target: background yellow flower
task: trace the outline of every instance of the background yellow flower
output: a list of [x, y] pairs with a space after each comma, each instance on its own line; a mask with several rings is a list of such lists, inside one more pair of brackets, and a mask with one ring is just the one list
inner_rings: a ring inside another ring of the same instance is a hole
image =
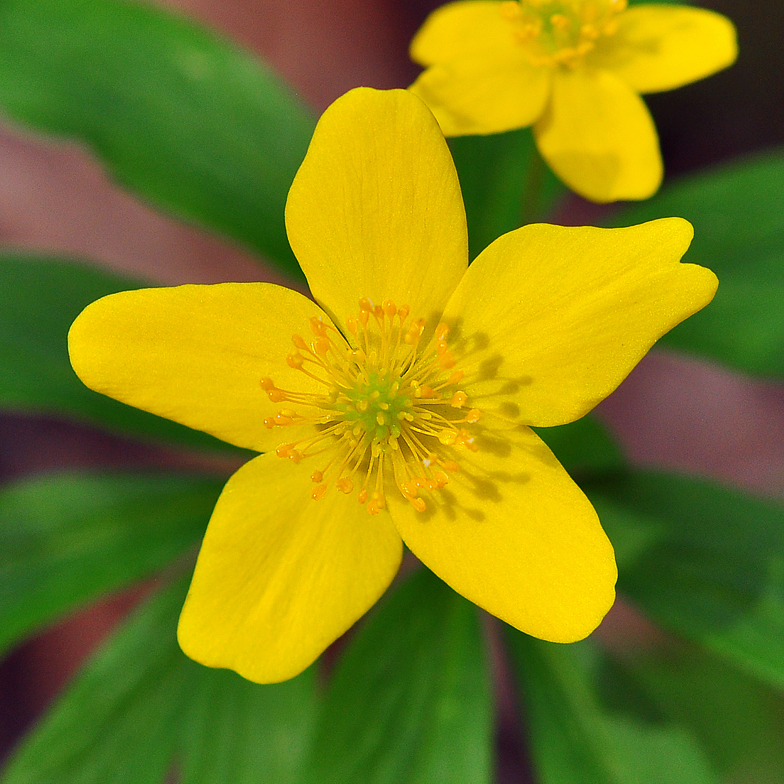
[[434, 11], [411, 42], [411, 58], [427, 68], [410, 88], [430, 106], [447, 136], [494, 133], [532, 125], [539, 150], [553, 171], [574, 191], [595, 202], [648, 198], [658, 189], [663, 173], [655, 125], [639, 94], [669, 90], [707, 76], [731, 64], [737, 58], [734, 25], [722, 15], [702, 9], [672, 5], [643, 5], [627, 8], [624, 0], [459, 0]]

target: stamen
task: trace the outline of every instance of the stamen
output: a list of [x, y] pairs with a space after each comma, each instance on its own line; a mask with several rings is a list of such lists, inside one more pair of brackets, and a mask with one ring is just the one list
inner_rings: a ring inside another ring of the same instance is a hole
[[464, 412], [469, 396], [456, 386], [465, 379], [461, 369], [446, 374], [457, 362], [448, 344], [449, 326], [442, 323], [436, 327], [431, 344], [423, 349], [422, 340], [427, 322], [420, 317], [409, 321], [410, 307], [385, 300], [379, 305], [366, 296], [359, 300], [358, 315], [346, 318], [346, 331], [353, 345], [349, 345], [339, 331], [319, 317], [309, 318], [309, 330], [314, 337], [310, 345], [300, 333], [291, 336], [295, 350], [286, 356], [287, 366], [309, 377], [308, 389], [317, 381], [319, 392], [301, 392], [279, 389], [271, 378], [262, 378], [259, 385], [271, 401], [289, 403], [275, 414], [264, 419], [265, 428], [303, 426], [311, 434], [298, 441], [279, 445], [275, 454], [296, 463], [319, 454], [329, 455], [327, 461], [309, 475], [315, 486], [310, 495], [315, 500], [321, 500], [331, 488], [348, 495], [355, 490], [354, 474], [362, 476], [357, 497], [370, 514], [379, 514], [387, 505], [385, 494], [390, 477], [403, 497], [419, 512], [426, 510], [428, 502], [419, 493], [435, 496], [459, 468], [451, 453], [455, 449], [477, 450], [474, 435], [464, 427], [476, 423], [482, 414], [476, 407]]

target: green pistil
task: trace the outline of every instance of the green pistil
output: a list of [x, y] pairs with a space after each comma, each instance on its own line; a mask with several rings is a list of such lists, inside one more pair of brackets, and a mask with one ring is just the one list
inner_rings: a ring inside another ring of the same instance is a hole
[[397, 438], [401, 433], [400, 423], [411, 409], [411, 400], [409, 396], [398, 392], [399, 380], [389, 380], [383, 372], [370, 374], [367, 382], [359, 382], [355, 388], [344, 392], [349, 401], [342, 405], [345, 420], [360, 425], [366, 434], [376, 443], [385, 443], [390, 437]]

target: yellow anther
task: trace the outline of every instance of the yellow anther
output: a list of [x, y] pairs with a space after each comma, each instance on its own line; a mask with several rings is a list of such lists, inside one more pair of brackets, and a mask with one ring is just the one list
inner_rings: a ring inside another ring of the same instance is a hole
[[420, 512], [424, 512], [426, 508], [426, 504], [424, 500], [420, 498], [416, 497], [417, 498], [410, 498], [409, 500], [411, 504], [412, 504], [416, 511]]
[[326, 335], [328, 327], [324, 322], [322, 318], [314, 316], [309, 319], [310, 328], [312, 332], [315, 336], [322, 337]]
[[554, 28], [560, 30], [564, 30], [571, 26], [570, 19], [563, 14], [558, 13], [554, 14], [550, 17], [550, 22]]
[[275, 426], [275, 423], [273, 418], [266, 417], [263, 421], [264, 424], [266, 428], [271, 429]]
[[358, 496], [358, 500], [360, 504], [365, 504], [367, 500], [368, 495], [367, 490], [363, 488], [359, 491]]
[[319, 356], [323, 358], [328, 354], [330, 347], [330, 342], [328, 338], [322, 337], [318, 337], [313, 343], [313, 349], [315, 353]]
[[437, 484], [438, 488], [441, 488], [447, 485], [449, 480], [446, 474], [442, 471], [435, 471], [434, 474], [434, 478]]
[[304, 455], [300, 450], [294, 448], [290, 450], [288, 455], [289, 459], [295, 463], [299, 463], [302, 459]]
[[459, 465], [456, 461], [448, 460], [441, 463], [444, 470], [449, 472], [454, 473], [459, 471]]
[[275, 424], [281, 426], [289, 425], [293, 423], [293, 419], [289, 417], [283, 416], [280, 412], [274, 416], [274, 420]]
[[285, 394], [283, 391], [276, 388], [271, 389], [267, 390], [268, 397], [270, 401], [275, 403], [284, 401], [286, 398]]
[[319, 483], [323, 481], [323, 472], [319, 470], [314, 470], [311, 475], [311, 481], [315, 483]]
[[356, 317], [351, 316], [347, 318], [346, 323], [347, 328], [351, 334], [355, 336], [357, 335], [359, 323]]
[[274, 384], [271, 378], [265, 377], [260, 380], [260, 384], [261, 388], [265, 391], [270, 391], [268, 390], [274, 389]]
[[375, 305], [373, 308], [373, 314], [377, 319], [382, 320], [384, 315], [384, 311], [382, 305]]
[[350, 479], [346, 477], [342, 477], [336, 481], [336, 485], [337, 489], [345, 494], [350, 494], [353, 490], [354, 485]]
[[383, 304], [383, 308], [384, 312], [390, 319], [394, 317], [397, 313], [397, 308], [391, 300], [385, 300]]
[[311, 493], [311, 498], [314, 500], [319, 500], [323, 498], [326, 492], [327, 488], [327, 484], [322, 484], [315, 488]]
[[481, 411], [478, 409], [471, 409], [466, 416], [465, 421], [468, 423], [475, 423], [479, 421], [481, 417]]
[[466, 403], [467, 399], [467, 395], [462, 391], [457, 391], [453, 396], [451, 400], [450, 405], [455, 408], [460, 408]]
[[410, 312], [410, 307], [405, 304], [398, 308], [398, 317], [400, 318], [401, 322], [405, 320], [408, 316]]
[[455, 361], [454, 357], [451, 352], [447, 350], [446, 352], [439, 356], [439, 363], [441, 367], [445, 369], [449, 369], [455, 365]]
[[293, 444], [284, 444], [277, 447], [275, 451], [277, 456], [281, 458], [285, 458], [289, 457], [291, 452], [293, 448]]
[[304, 358], [299, 352], [295, 352], [287, 355], [286, 360], [288, 365], [294, 369], [300, 369], [304, 363]]
[[454, 445], [457, 440], [458, 436], [454, 431], [448, 430], [442, 430], [438, 435], [438, 439], [441, 444], [448, 446]]
[[435, 333], [436, 337], [439, 341], [445, 341], [448, 335], [449, 331], [448, 325], [444, 323], [440, 323], [436, 329]]
[[295, 333], [292, 337], [292, 342], [297, 349], [303, 350], [307, 350], [308, 348], [307, 344], [302, 336]]
[[382, 413], [378, 413], [376, 417], [376, 421], [379, 426], [381, 426], [385, 425], [387, 420], [386, 419], [385, 415]]
[[366, 297], [362, 297], [359, 301], [359, 308], [362, 313], [368, 313], [372, 311], [374, 307], [370, 299]]
[[463, 371], [458, 370], [452, 373], [448, 380], [447, 384], [456, 384], [463, 380], [465, 375]]

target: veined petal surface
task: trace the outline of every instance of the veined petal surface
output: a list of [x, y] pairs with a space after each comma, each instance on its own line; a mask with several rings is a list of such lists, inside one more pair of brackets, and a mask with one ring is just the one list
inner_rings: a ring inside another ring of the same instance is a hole
[[312, 465], [293, 463], [269, 453], [251, 460], [230, 479], [218, 501], [202, 544], [191, 587], [180, 619], [178, 638], [184, 653], [206, 666], [231, 668], [252, 682], [273, 683], [293, 677], [310, 665], [326, 647], [342, 634], [375, 603], [395, 576], [402, 556], [402, 542], [388, 514], [384, 513], [371, 517], [357, 499], [332, 489], [320, 500], [310, 499]]
[[429, 496], [426, 512], [418, 512], [398, 494], [388, 494], [389, 511], [407, 546], [433, 571], [461, 595], [522, 631], [554, 642], [571, 642], [585, 637], [596, 627], [614, 602], [614, 587], [617, 576], [613, 550], [590, 503], [541, 440], [529, 429], [484, 417], [476, 439], [478, 452], [454, 451], [461, 471], [452, 473], [447, 486]]
[[75, 372], [88, 387], [123, 402], [211, 434], [240, 447], [264, 451], [303, 434], [303, 428], [289, 427], [283, 440], [278, 429], [266, 429], [263, 419], [276, 415], [282, 404], [270, 402], [260, 383], [263, 377], [271, 376], [280, 388], [306, 392], [322, 392], [318, 384], [287, 365], [286, 356], [292, 349], [291, 337], [295, 333], [307, 335], [309, 317], [328, 318], [317, 305], [294, 291], [268, 283], [227, 283], [135, 290], [107, 296], [89, 305], [74, 322], [69, 333], [69, 352]]
[[595, 50], [587, 58], [593, 66], [610, 70], [636, 92], [649, 93], [673, 89], [710, 75], [732, 64], [738, 55], [735, 29], [731, 21], [722, 15], [708, 10], [684, 6], [647, 4], [632, 7], [617, 17], [618, 29], [613, 36], [600, 39]]
[[515, 42], [513, 26], [502, 15], [503, 2], [498, 0], [461, 0], [440, 6], [430, 14], [411, 42], [410, 53], [412, 60], [424, 66], [447, 62], [475, 54], [496, 52], [500, 49], [519, 48]]
[[331, 105], [319, 121], [305, 159], [290, 190], [286, 211], [286, 222], [290, 243], [307, 277], [313, 294], [338, 323], [358, 312], [358, 300], [365, 296], [378, 305], [387, 300], [410, 306], [412, 316], [435, 320], [468, 265], [466, 220], [459, 183], [450, 153], [433, 115], [418, 98], [404, 90], [380, 91], [357, 87]]
[[550, 167], [572, 190], [590, 200], [601, 203], [624, 199], [644, 199], [652, 195], [660, 185], [663, 169], [655, 126], [644, 102], [634, 91], [609, 71], [561, 68], [554, 73], [551, 99], [544, 114], [533, 128], [539, 150]]
[[469, 269], [448, 305], [442, 320], [451, 326], [450, 341], [458, 368], [466, 373], [463, 384], [470, 405], [513, 421], [542, 426], [553, 426], [577, 420], [613, 391], [660, 336], [711, 301], [717, 288], [716, 276], [707, 268], [678, 262], [690, 244], [693, 232], [690, 223], [679, 218], [667, 218], [623, 229], [529, 225], [502, 236], [481, 253]]
[[498, 133], [531, 125], [541, 116], [550, 92], [552, 77], [550, 69], [531, 66], [520, 46], [484, 54], [432, 66], [422, 73], [409, 89], [429, 106], [446, 136]]

